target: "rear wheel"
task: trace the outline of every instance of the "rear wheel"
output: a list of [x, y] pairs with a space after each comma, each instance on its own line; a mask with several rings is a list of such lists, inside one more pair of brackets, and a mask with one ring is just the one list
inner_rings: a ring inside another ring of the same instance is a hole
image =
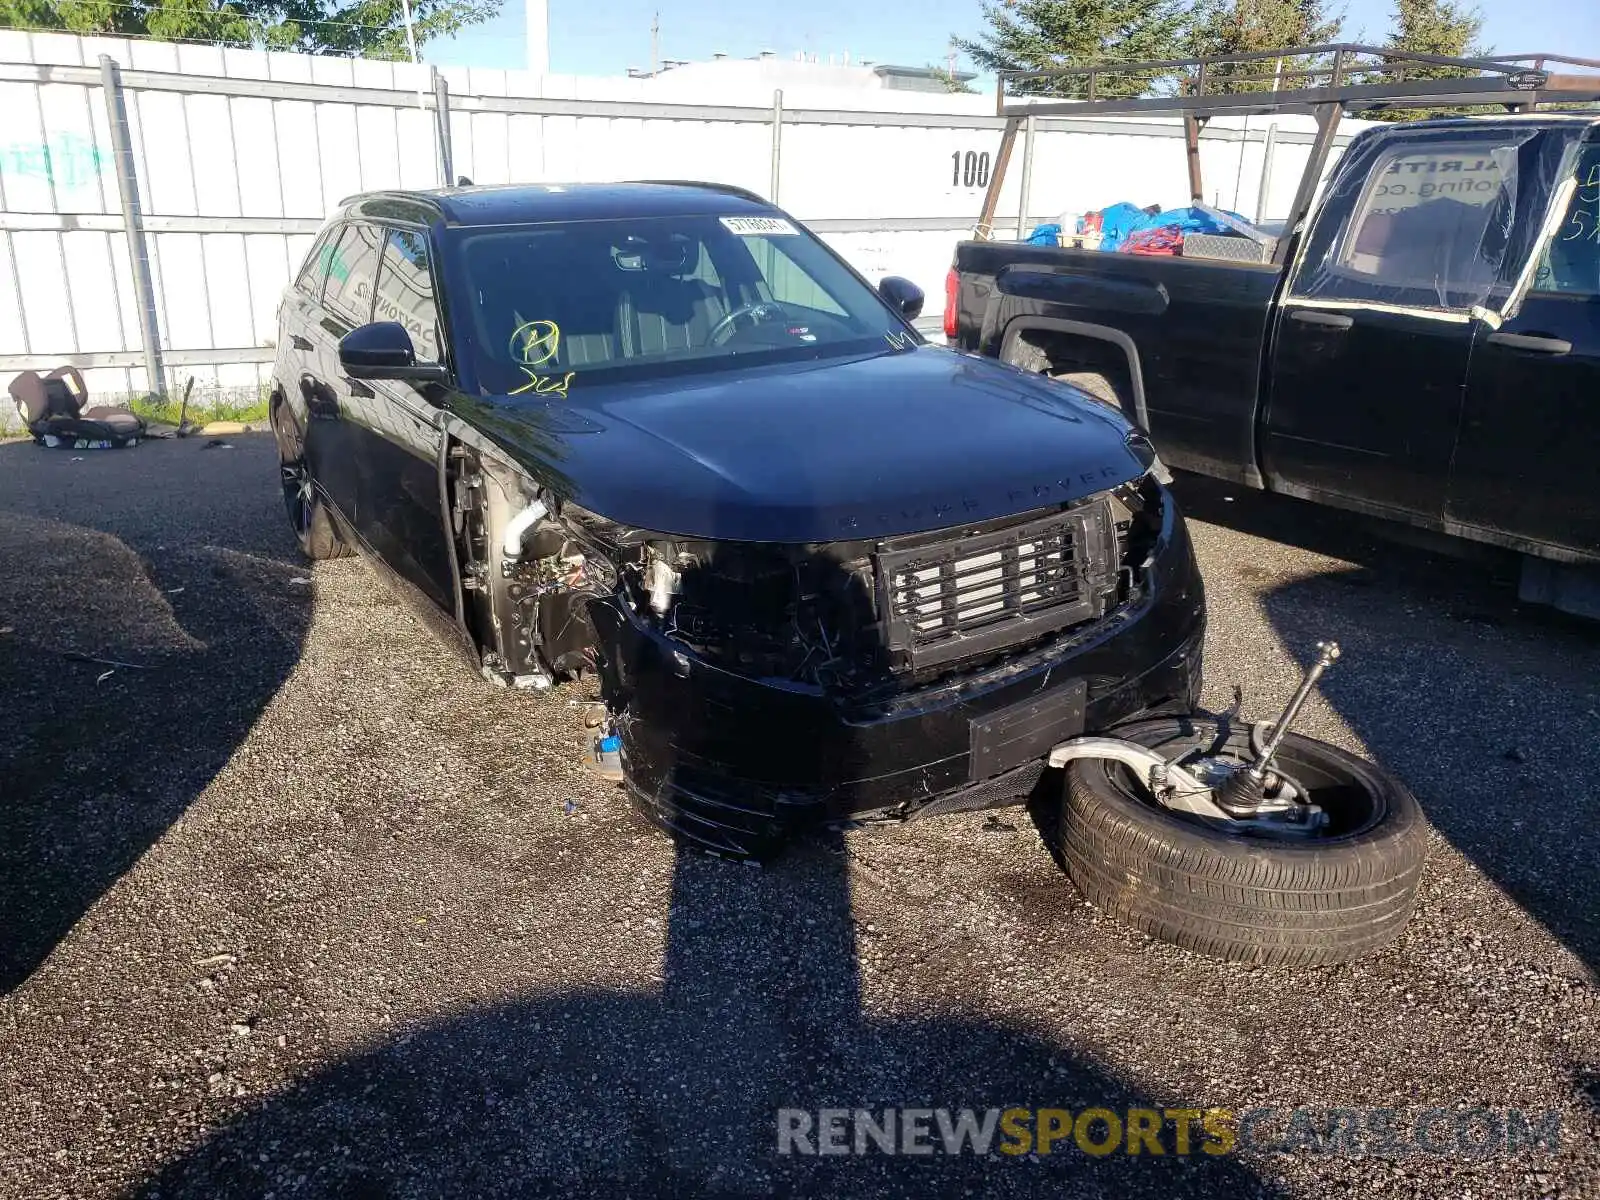
[[[1314, 836], [1278, 836], [1258, 828], [1230, 830], [1224, 822], [1178, 813], [1161, 806], [1128, 767], [1099, 758], [1069, 763], [1056, 845], [1068, 875], [1090, 902], [1152, 936], [1214, 957], [1258, 963], [1309, 965], [1337, 963], [1362, 956], [1394, 939], [1412, 911], [1426, 851], [1426, 826], [1416, 801], [1398, 779], [1332, 745], [1290, 734], [1278, 750], [1273, 766], [1307, 789], [1310, 801], [1328, 813], [1327, 825]], [[1247, 729], [1224, 731], [1211, 719], [1188, 717], [1143, 722], [1115, 730], [1117, 736], [1152, 749], [1170, 761], [1191, 748], [1219, 758], [1252, 759]]]
[[321, 494], [316, 489], [297, 438], [286, 428], [281, 406], [274, 409], [272, 422], [280, 460], [280, 479], [286, 510], [303, 553], [311, 560], [324, 560], [348, 556], [353, 552], [340, 537]]
[[1124, 402], [1117, 386], [1107, 375], [1096, 372], [1068, 372], [1052, 376], [1058, 381], [1074, 386], [1107, 404], [1120, 410], [1124, 408]]
[[1115, 376], [1114, 367], [1103, 370], [1089, 369], [1096, 365], [1106, 365], [1102, 360], [1086, 360], [1081, 357], [1054, 358], [1045, 345], [1037, 344], [1024, 335], [1009, 347], [1007, 361], [1027, 372], [1041, 374], [1073, 386], [1121, 411], [1127, 407], [1122, 385]]

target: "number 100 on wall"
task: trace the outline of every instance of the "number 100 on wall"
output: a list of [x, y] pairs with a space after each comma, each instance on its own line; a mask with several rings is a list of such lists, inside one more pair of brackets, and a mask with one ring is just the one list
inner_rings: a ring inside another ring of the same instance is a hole
[[990, 156], [988, 152], [976, 152], [969, 150], [965, 152], [957, 151], [952, 153], [952, 186], [987, 187], [990, 179]]

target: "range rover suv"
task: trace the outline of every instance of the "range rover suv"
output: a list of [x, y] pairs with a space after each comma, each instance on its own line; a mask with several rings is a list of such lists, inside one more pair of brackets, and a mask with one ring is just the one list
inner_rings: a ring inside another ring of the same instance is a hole
[[363, 552], [492, 680], [527, 688], [594, 671], [612, 719], [626, 787], [643, 813], [686, 842], [729, 856], [763, 855], [804, 825], [872, 814], [903, 816], [995, 806], [1026, 797], [1054, 743], [1137, 716], [1190, 711], [1199, 688], [1204, 598], [1187, 535], [1151, 446], [1115, 409], [1064, 384], [927, 342], [913, 326], [923, 294], [894, 276], [874, 288], [786, 213], [741, 190], [701, 183], [463, 188], [354, 196], [332, 216], [285, 296], [271, 402], [286, 504], [303, 549], [314, 559]]

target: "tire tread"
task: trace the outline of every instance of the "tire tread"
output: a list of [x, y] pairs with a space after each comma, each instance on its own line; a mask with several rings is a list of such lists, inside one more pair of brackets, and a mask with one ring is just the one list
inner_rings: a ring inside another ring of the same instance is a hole
[[[1102, 764], [1092, 760], [1071, 763], [1066, 772], [1061, 818], [1054, 832], [1055, 847], [1069, 877], [1091, 904], [1151, 936], [1211, 956], [1266, 965], [1328, 965], [1370, 954], [1398, 934], [1413, 910], [1426, 852], [1426, 825], [1414, 800], [1398, 780], [1336, 749], [1316, 744], [1348, 766], [1354, 764], [1371, 787], [1382, 788], [1387, 813], [1375, 828], [1347, 839], [1289, 845], [1217, 834], [1128, 799], [1114, 785]], [[1145, 744], [1161, 744], [1161, 727], [1177, 730], [1178, 720], [1145, 723], [1119, 732]], [[1185, 717], [1188, 726], [1206, 728], [1205, 722]]]

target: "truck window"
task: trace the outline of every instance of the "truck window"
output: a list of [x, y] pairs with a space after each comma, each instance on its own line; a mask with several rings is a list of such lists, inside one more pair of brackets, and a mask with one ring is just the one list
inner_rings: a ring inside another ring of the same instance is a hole
[[1600, 297], [1600, 144], [1592, 144], [1581, 150], [1576, 175], [1577, 184], [1566, 211], [1540, 256], [1533, 287], [1536, 292]]
[[1533, 133], [1499, 130], [1491, 137], [1432, 138], [1385, 143], [1346, 162], [1324, 207], [1292, 294], [1312, 298], [1373, 302], [1463, 312], [1482, 302], [1497, 279], [1507, 251], [1517, 199], [1519, 149]]

